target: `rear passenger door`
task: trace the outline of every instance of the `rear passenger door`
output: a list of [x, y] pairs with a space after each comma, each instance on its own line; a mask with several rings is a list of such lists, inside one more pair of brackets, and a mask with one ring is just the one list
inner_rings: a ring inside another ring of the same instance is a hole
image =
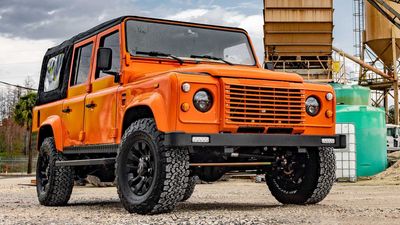
[[[92, 92], [85, 98], [85, 115], [84, 124], [86, 136], [85, 140], [85, 144], [89, 145], [98, 144], [110, 144], [115, 143], [117, 134], [116, 121], [117, 99], [117, 95], [116, 95], [119, 84], [114, 82], [114, 76], [103, 72], [104, 71], [93, 71], [91, 82], [91, 88]], [[109, 70], [115, 72], [120, 72], [121, 63], [120, 26], [118, 25], [99, 34], [97, 37], [96, 50], [100, 47], [111, 48], [112, 52], [112, 68]], [[96, 68], [97, 53], [94, 62], [94, 68]]]
[[90, 92], [90, 82], [89, 78], [92, 71], [92, 61], [94, 57], [94, 49], [96, 38], [94, 37], [74, 45], [73, 61], [72, 65], [67, 99], [63, 102], [63, 119], [67, 134], [64, 142], [64, 147], [82, 145], [85, 139], [84, 125], [85, 101], [88, 92]]

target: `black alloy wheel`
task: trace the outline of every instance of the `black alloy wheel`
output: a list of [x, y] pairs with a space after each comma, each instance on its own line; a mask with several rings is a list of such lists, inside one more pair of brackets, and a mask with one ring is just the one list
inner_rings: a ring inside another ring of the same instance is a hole
[[170, 212], [174, 209], [176, 205], [183, 197], [189, 181], [189, 153], [187, 148], [167, 148], [164, 144], [164, 134], [158, 130], [154, 119], [150, 118], [143, 118], [132, 123], [125, 131], [121, 141], [117, 156], [115, 173], [116, 177], [118, 193], [122, 203], [126, 210], [131, 213], [148, 214], [156, 214]]
[[304, 150], [292, 149], [281, 150], [275, 153], [276, 159], [273, 167], [266, 175], [266, 182], [272, 195], [280, 202], [284, 204], [315, 204], [321, 201], [327, 196], [331, 189], [335, 180], [336, 163], [333, 148], [327, 147], [322, 147], [320, 148], [312, 148]]
[[150, 145], [144, 140], [137, 140], [133, 145], [127, 156], [127, 161], [126, 165], [127, 171], [126, 170], [128, 183], [133, 193], [138, 196], [144, 196], [150, 188], [154, 181], [155, 161], [154, 154], [152, 153]]
[[48, 152], [41, 152], [37, 162], [37, 187], [39, 192], [43, 194], [44, 193], [45, 193], [49, 186], [49, 179], [50, 173], [49, 175], [50, 167], [50, 157]]

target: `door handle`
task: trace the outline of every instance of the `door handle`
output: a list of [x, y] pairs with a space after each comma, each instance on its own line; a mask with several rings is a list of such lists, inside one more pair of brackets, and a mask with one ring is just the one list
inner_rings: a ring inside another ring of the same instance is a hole
[[63, 114], [64, 113], [70, 113], [72, 110], [68, 107], [64, 109], [62, 109]]
[[96, 107], [97, 105], [95, 103], [91, 102], [91, 103], [85, 105], [86, 108], [92, 109]]

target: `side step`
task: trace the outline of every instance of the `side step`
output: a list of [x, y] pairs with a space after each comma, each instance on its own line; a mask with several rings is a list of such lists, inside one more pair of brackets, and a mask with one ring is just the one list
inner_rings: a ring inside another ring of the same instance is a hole
[[101, 158], [99, 159], [94, 159], [76, 160], [60, 161], [56, 161], [55, 165], [59, 167], [62, 166], [84, 166], [99, 165], [114, 164], [116, 159], [117, 158]]
[[[116, 158], [101, 158], [99, 159], [94, 159], [76, 160], [60, 161], [56, 161], [55, 165], [58, 167], [63, 166], [84, 166], [99, 165], [114, 164], [116, 160]], [[230, 163], [190, 163], [191, 168], [192, 167], [242, 167], [261, 166], [267, 166], [273, 164], [270, 162], [232, 162]]]

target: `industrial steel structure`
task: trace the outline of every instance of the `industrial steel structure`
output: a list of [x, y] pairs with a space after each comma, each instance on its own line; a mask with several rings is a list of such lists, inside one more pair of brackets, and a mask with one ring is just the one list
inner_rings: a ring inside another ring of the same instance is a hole
[[[396, 1], [382, 0], [366, 0], [362, 1], [354, 0], [355, 4], [359, 4], [359, 8], [364, 7], [365, 20], [364, 27], [360, 28], [364, 30], [361, 41], [361, 51], [360, 58], [372, 66], [384, 72], [385, 76], [365, 67], [360, 68], [359, 84], [370, 87], [373, 91], [372, 98], [372, 102], [374, 106], [383, 106], [388, 114], [389, 110], [389, 102], [393, 102], [394, 106], [394, 123], [399, 125], [399, 96], [398, 92], [399, 88], [398, 81], [398, 59], [400, 55], [400, 24], [398, 18], [400, 10], [400, 5]], [[363, 21], [364, 17], [359, 19]]]

